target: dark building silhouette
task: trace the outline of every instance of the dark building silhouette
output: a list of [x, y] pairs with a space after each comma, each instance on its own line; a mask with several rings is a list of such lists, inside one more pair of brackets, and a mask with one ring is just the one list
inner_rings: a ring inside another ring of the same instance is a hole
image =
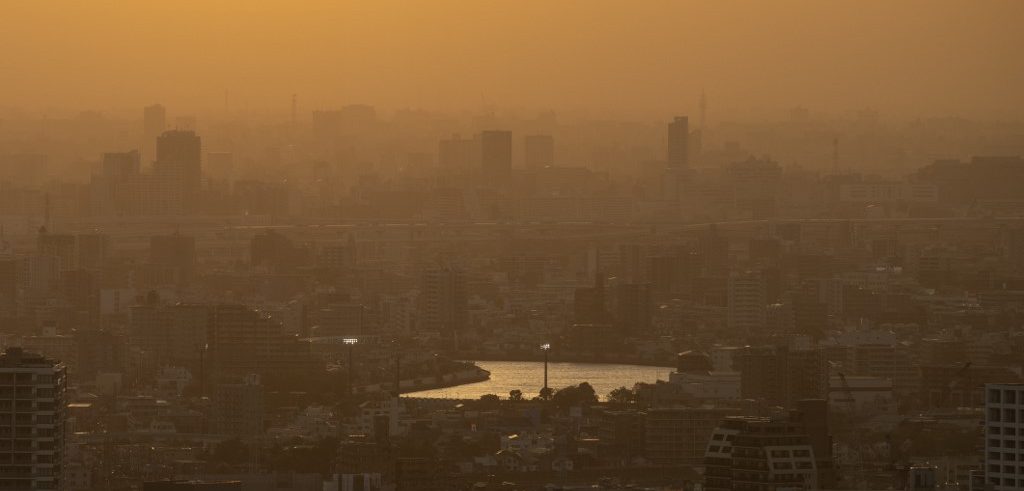
[[485, 176], [492, 177], [502, 177], [510, 175], [512, 164], [512, 133], [509, 131], [485, 131], [481, 133], [481, 160], [482, 170]]
[[668, 137], [667, 154], [668, 168], [675, 170], [686, 170], [689, 166], [689, 138], [690, 138], [688, 117], [684, 116], [676, 116], [674, 121], [668, 124]]
[[456, 269], [447, 267], [427, 271], [423, 273], [420, 305], [422, 310], [420, 329], [439, 332], [444, 336], [457, 336], [464, 331], [467, 321], [467, 300], [466, 281], [463, 273]]
[[198, 192], [201, 182], [201, 139], [192, 131], [183, 131], [174, 130], [164, 132], [157, 140], [156, 161], [154, 165], [154, 173], [160, 178], [180, 187], [183, 198], [193, 197]]
[[821, 349], [800, 350], [792, 350], [784, 346], [765, 346], [763, 347], [746, 347], [738, 356], [737, 360], [741, 377], [741, 396], [745, 399], [756, 399], [763, 400], [765, 404], [793, 408], [799, 400], [825, 397], [828, 389], [828, 363]]
[[790, 412], [788, 417], [777, 418], [742, 416], [726, 417], [714, 430], [708, 443], [705, 459], [705, 489], [712, 491], [730, 491], [740, 489], [755, 489], [769, 491], [788, 489], [833, 489], [836, 479], [826, 400], [799, 400], [797, 409]]
[[529, 135], [524, 138], [524, 162], [526, 167], [531, 168], [549, 166], [554, 165], [555, 153], [554, 138], [549, 135]]
[[450, 138], [440, 140], [438, 146], [438, 165], [441, 171], [449, 171], [453, 170], [464, 171], [478, 168], [481, 157], [480, 139], [476, 138], [462, 138], [459, 134], [454, 134]]
[[196, 256], [196, 249], [195, 238], [174, 233], [169, 235], [153, 236], [150, 239], [149, 259], [151, 264], [158, 266], [169, 268], [179, 281], [186, 282], [194, 275]]

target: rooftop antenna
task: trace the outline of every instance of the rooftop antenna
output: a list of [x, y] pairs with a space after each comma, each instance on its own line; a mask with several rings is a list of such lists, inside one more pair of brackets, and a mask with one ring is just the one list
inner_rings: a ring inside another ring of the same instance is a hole
[[46, 230], [50, 230], [51, 210], [51, 206], [49, 193], [46, 193], [44, 199], [44, 226]]
[[839, 141], [838, 137], [834, 137], [833, 142], [833, 175], [839, 175]]
[[297, 124], [297, 94], [292, 93], [291, 102], [291, 122], [293, 126]]

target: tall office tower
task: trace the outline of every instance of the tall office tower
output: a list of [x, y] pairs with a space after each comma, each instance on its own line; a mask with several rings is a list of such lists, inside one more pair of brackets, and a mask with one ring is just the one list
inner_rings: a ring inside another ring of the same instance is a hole
[[819, 349], [801, 350], [791, 350], [784, 346], [763, 346], [761, 347], [746, 347], [738, 354], [734, 363], [738, 366], [741, 376], [740, 385], [741, 397], [745, 399], [761, 399], [768, 405], [777, 405], [789, 408], [796, 407], [798, 400], [824, 398], [828, 389], [828, 364], [823, 351]]
[[48, 359], [40, 355], [27, 353], [20, 348], [8, 347], [0, 357], [0, 418], [3, 422], [0, 427], [5, 429], [0, 436], [0, 489], [37, 490], [59, 490], [64, 488], [61, 479], [64, 442], [65, 409], [64, 404], [66, 368], [63, 363]]
[[60, 271], [68, 271], [77, 268], [77, 260], [75, 236], [68, 234], [55, 234], [49, 233], [45, 227], [41, 227], [37, 237], [37, 254], [41, 256], [49, 256], [58, 258]]
[[489, 177], [506, 177], [511, 174], [512, 158], [512, 133], [509, 131], [485, 131], [481, 133], [481, 162], [483, 174]]
[[823, 400], [802, 400], [797, 410], [791, 411], [788, 417], [778, 418], [739, 416], [726, 417], [711, 434], [705, 456], [705, 489], [709, 491], [731, 491], [737, 489], [756, 489], [765, 491], [832, 489], [835, 483], [834, 459], [832, 452], [832, 438], [829, 434], [827, 403]]
[[208, 326], [210, 322], [210, 308], [204, 305], [179, 304], [173, 305], [161, 305], [155, 301], [141, 305], [131, 306], [131, 321], [128, 332], [133, 347], [142, 351], [147, 359], [153, 362], [154, 366], [183, 366], [198, 369], [208, 342]]
[[440, 140], [438, 146], [438, 164], [441, 170], [459, 170], [464, 171], [476, 168], [479, 164], [481, 155], [480, 140], [476, 138], [461, 138], [459, 134], [454, 134], [451, 138]]
[[159, 104], [155, 104], [144, 108], [143, 115], [144, 136], [146, 140], [147, 144], [156, 138], [166, 130], [166, 110], [164, 106]]
[[554, 138], [550, 135], [529, 135], [524, 138], [524, 158], [525, 166], [529, 168], [534, 168], [554, 165]]
[[450, 266], [423, 272], [420, 306], [421, 310], [421, 326], [423, 330], [440, 332], [444, 336], [452, 337], [457, 340], [459, 335], [464, 331], [467, 323], [467, 295], [465, 278], [462, 272]]
[[103, 155], [102, 170], [102, 175], [107, 178], [116, 179], [122, 179], [139, 174], [140, 170], [141, 156], [137, 150], [133, 150], [128, 152], [108, 152]]
[[674, 121], [668, 124], [668, 140], [667, 153], [668, 167], [673, 170], [686, 170], [689, 166], [689, 141], [690, 137], [688, 117], [684, 116], [676, 116]]
[[763, 332], [766, 324], [766, 291], [764, 278], [760, 271], [746, 271], [730, 273], [727, 286], [727, 324], [729, 329], [741, 335], [756, 335]]
[[1021, 467], [1017, 455], [1024, 446], [1024, 384], [985, 384], [985, 443], [984, 466], [985, 484], [995, 491], [1020, 490], [1024, 485], [1024, 467]]
[[201, 180], [201, 139], [193, 131], [185, 131], [171, 130], [161, 134], [157, 139], [156, 161], [154, 165], [154, 172], [158, 177], [180, 188], [183, 198], [189, 200], [199, 191]]

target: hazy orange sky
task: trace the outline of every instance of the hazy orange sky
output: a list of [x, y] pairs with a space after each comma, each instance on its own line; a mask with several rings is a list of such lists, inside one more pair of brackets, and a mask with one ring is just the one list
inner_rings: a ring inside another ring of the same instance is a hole
[[63, 0], [39, 2], [6, 1], [0, 19], [0, 105], [40, 111], [58, 108], [127, 111], [158, 101], [182, 111], [204, 113], [223, 111], [225, 89], [232, 108], [287, 113], [291, 93], [298, 93], [302, 110], [363, 102], [387, 108], [414, 107], [447, 110], [478, 109], [483, 103], [520, 108], [587, 109], [657, 117], [695, 110], [701, 88], [707, 89], [712, 119], [766, 116], [799, 104], [815, 110], [840, 112], [870, 107], [895, 118], [950, 114], [993, 118], [1024, 117], [1024, 1], [701, 1], [431, 1], [209, 0], [141, 1]]

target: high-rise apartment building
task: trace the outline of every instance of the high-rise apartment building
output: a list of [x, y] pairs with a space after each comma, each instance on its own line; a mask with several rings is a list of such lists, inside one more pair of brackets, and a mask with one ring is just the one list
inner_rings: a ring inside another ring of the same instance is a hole
[[1024, 384], [986, 384], [985, 397], [985, 444], [984, 465], [985, 483], [996, 491], [1020, 490], [1024, 486], [1024, 467], [1018, 458], [1018, 454], [1024, 446]]
[[0, 357], [0, 446], [0, 489], [35, 490], [63, 490], [61, 477], [63, 456], [65, 415], [64, 400], [66, 369], [64, 364], [38, 355], [25, 352], [20, 348], [10, 347]]
[[733, 272], [729, 277], [727, 287], [727, 325], [733, 332], [745, 335], [758, 334], [764, 330], [766, 322], [766, 290], [764, 278], [760, 271]]
[[463, 331], [467, 322], [467, 297], [465, 277], [461, 271], [450, 267], [445, 267], [426, 271], [423, 275], [420, 304], [421, 310], [421, 322], [420, 326], [423, 330], [436, 331], [448, 336], [454, 336]]

